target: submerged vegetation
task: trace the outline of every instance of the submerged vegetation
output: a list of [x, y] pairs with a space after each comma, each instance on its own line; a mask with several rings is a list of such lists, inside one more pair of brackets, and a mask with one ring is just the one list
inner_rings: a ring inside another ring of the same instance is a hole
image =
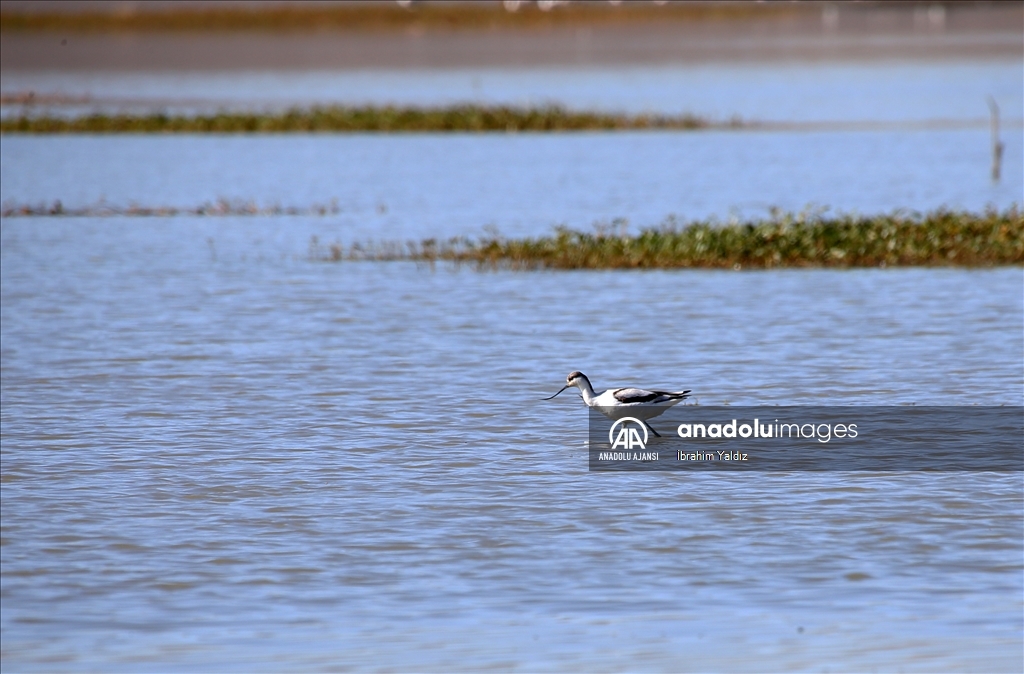
[[713, 222], [695, 222], [681, 227], [674, 219], [634, 235], [605, 228], [589, 233], [560, 228], [548, 237], [508, 239], [495, 235], [479, 239], [426, 240], [419, 243], [342, 246], [336, 243], [324, 250], [315, 239], [311, 245], [311, 257], [326, 260], [410, 260], [420, 262], [449, 261], [458, 264], [472, 264], [482, 268], [540, 269], [768, 268], [801, 267], [951, 266], [1024, 265], [1024, 215], [1015, 207], [1002, 212], [992, 211], [981, 214], [941, 210], [922, 215], [893, 214], [868, 217], [845, 215], [830, 218], [774, 213], [770, 219], [723, 225]]
[[127, 206], [121, 206], [104, 201], [80, 207], [66, 207], [59, 199], [49, 203], [32, 204], [9, 202], [0, 207], [1, 217], [111, 217], [115, 216], [138, 217], [209, 216], [276, 216], [285, 215], [318, 216], [335, 215], [341, 212], [336, 199], [329, 204], [314, 204], [307, 207], [283, 206], [276, 204], [261, 206], [253, 201], [232, 200], [221, 198], [214, 202], [207, 202], [194, 207], [162, 206], [145, 206], [133, 203]]
[[0, 120], [0, 132], [32, 134], [81, 133], [266, 133], [299, 132], [478, 132], [622, 130], [663, 129], [682, 130], [741, 125], [738, 121], [716, 124], [695, 116], [632, 115], [568, 110], [561, 107], [521, 108], [505, 106], [456, 105], [434, 108], [383, 106], [335, 106], [293, 109], [278, 113], [223, 112], [208, 115], [128, 114], [94, 114], [78, 117], [68, 117], [25, 114]]

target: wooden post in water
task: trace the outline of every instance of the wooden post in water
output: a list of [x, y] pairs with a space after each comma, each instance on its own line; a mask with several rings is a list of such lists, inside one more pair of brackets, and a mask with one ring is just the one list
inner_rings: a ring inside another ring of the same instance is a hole
[[992, 180], [998, 182], [1001, 175], [1001, 162], [1004, 149], [1004, 144], [1000, 141], [999, 134], [999, 109], [998, 105], [993, 97], [989, 96], [987, 100], [990, 108], [990, 117], [992, 152], [992, 161], [991, 172]]

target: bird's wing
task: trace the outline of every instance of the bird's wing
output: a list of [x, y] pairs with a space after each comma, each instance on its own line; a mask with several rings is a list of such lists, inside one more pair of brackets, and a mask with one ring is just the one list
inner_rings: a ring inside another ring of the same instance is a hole
[[687, 397], [690, 391], [677, 392], [651, 391], [634, 388], [622, 388], [614, 391], [613, 395], [616, 400], [623, 404], [634, 403], [653, 403], [666, 402], [672, 400], [680, 400]]
[[649, 403], [661, 397], [662, 393], [634, 388], [623, 388], [613, 391], [614, 398], [621, 403]]

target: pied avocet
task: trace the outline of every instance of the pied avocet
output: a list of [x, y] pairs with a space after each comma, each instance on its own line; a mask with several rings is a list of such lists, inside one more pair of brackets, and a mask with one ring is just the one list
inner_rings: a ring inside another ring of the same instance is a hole
[[573, 371], [567, 376], [566, 385], [555, 394], [542, 400], [551, 400], [565, 390], [574, 386], [579, 389], [587, 406], [596, 408], [610, 418], [615, 419], [625, 416], [630, 416], [643, 421], [656, 436], [661, 436], [645, 421], [662, 414], [668, 409], [689, 396], [690, 390], [676, 392], [654, 391], [630, 387], [609, 389], [599, 394], [595, 392], [587, 376], [578, 371]]

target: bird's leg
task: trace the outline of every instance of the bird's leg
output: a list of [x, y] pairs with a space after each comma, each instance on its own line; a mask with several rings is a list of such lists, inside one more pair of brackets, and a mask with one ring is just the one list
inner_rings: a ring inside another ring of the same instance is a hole
[[649, 424], [645, 421], [641, 421], [641, 423], [645, 426], [657, 437], [662, 437], [660, 433], [659, 433]]

